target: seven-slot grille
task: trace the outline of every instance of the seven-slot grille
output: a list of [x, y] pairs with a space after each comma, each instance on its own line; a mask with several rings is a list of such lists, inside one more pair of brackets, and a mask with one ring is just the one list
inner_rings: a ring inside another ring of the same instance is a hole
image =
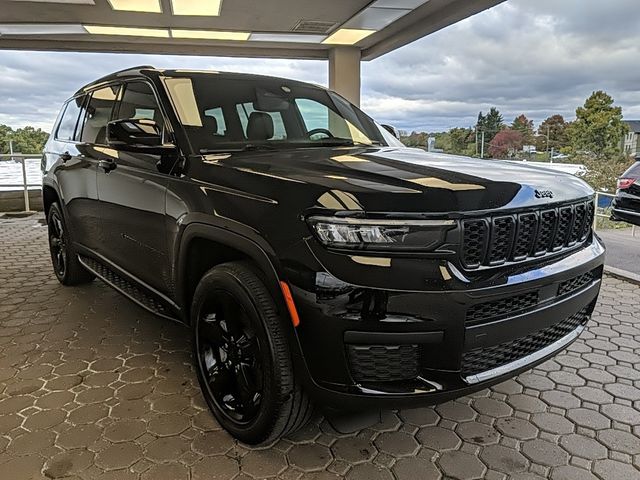
[[463, 242], [461, 256], [464, 268], [473, 269], [483, 266], [493, 266], [500, 265], [508, 261], [522, 261], [532, 257], [538, 257], [568, 249], [585, 240], [589, 234], [594, 214], [594, 206], [592, 200], [534, 212], [474, 219], [466, 219], [462, 221]]

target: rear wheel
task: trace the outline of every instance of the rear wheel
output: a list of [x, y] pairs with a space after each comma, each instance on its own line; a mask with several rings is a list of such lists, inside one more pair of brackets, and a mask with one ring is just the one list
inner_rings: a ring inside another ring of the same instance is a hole
[[196, 289], [192, 305], [193, 348], [199, 382], [207, 404], [221, 425], [239, 440], [249, 444], [269, 444], [284, 434], [294, 431], [304, 425], [311, 415], [311, 406], [306, 395], [295, 381], [290, 354], [282, 322], [286, 320], [279, 317], [272, 299], [265, 286], [249, 266], [243, 263], [227, 263], [214, 268], [205, 274]]
[[59, 281], [64, 285], [76, 285], [91, 282], [95, 277], [80, 264], [77, 254], [70, 240], [69, 233], [63, 217], [61, 209], [57, 203], [53, 203], [50, 207], [47, 218], [49, 245], [52, 262], [55, 274]]

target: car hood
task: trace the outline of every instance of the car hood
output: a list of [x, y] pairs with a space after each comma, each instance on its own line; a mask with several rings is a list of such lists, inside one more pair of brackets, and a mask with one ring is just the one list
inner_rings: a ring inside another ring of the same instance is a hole
[[301, 208], [319, 207], [334, 210], [362, 210], [370, 212], [467, 212], [506, 208], [511, 209], [545, 205], [584, 198], [593, 194], [593, 190], [583, 181], [572, 175], [518, 162], [487, 160], [427, 152], [419, 149], [391, 147], [369, 148], [304, 148], [288, 150], [249, 152], [205, 156], [204, 164], [215, 165], [242, 174], [242, 179], [227, 175], [229, 180], [254, 194], [271, 199], [279, 203], [293, 201]]

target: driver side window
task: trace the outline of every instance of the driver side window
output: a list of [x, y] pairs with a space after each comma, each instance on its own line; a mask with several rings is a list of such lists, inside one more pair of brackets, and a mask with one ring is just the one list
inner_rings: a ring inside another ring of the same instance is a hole
[[127, 82], [124, 87], [124, 92], [121, 99], [117, 115], [117, 119], [145, 119], [154, 120], [162, 131], [164, 124], [164, 118], [151, 87], [148, 83], [140, 81]]

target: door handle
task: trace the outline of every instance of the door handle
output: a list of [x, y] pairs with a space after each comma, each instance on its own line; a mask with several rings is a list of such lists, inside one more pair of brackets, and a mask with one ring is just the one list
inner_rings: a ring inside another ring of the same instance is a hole
[[108, 173], [116, 168], [117, 166], [116, 162], [112, 160], [101, 160], [98, 162], [98, 166], [103, 169], [105, 173]]
[[62, 162], [65, 162], [71, 159], [72, 157], [72, 155], [67, 151], [66, 151], [60, 155], [60, 160], [61, 158]]

